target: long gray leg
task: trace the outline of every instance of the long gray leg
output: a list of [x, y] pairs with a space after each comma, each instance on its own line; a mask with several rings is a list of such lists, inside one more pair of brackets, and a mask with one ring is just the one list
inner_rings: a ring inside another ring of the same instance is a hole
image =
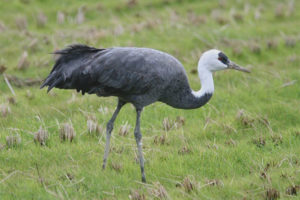
[[142, 182], [146, 182], [146, 180], [144, 170], [144, 159], [142, 149], [142, 136], [140, 130], [140, 117], [142, 110], [143, 109], [136, 109], [137, 115], [136, 121], [136, 125], [134, 133], [137, 145], [138, 150], [138, 154], [140, 165], [142, 178]]
[[112, 117], [108, 122], [106, 128], [106, 142], [104, 155], [103, 159], [103, 163], [102, 168], [105, 169], [110, 148], [110, 143], [111, 133], [113, 129], [114, 123], [115, 120], [120, 110], [125, 103], [119, 100], [118, 103], [117, 107], [115, 111], [112, 116]]

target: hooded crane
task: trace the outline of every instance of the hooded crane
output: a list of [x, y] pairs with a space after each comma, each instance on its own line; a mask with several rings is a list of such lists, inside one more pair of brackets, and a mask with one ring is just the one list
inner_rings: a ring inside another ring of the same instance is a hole
[[184, 109], [193, 109], [201, 107], [209, 101], [212, 96], [214, 91], [213, 72], [226, 69], [234, 69], [246, 72], [250, 71], [241, 67], [229, 60], [227, 56], [221, 51], [214, 49], [204, 52], [200, 58], [198, 64], [198, 73], [201, 83], [201, 89], [198, 91], [193, 91], [190, 86], [188, 80], [184, 67], [176, 58], [166, 53], [156, 50], [148, 48], [122, 47], [118, 47], [103, 49], [99, 49], [83, 45], [77, 44], [55, 52], [59, 56], [51, 72], [42, 85], [41, 88], [48, 86], [48, 93], [52, 88], [69, 89], [75, 89], [79, 92], [91, 94], [95, 94], [101, 97], [114, 96], [118, 97], [118, 102], [117, 107], [107, 124], [106, 129], [106, 142], [102, 168], [105, 169], [109, 152], [110, 140], [115, 120], [120, 110], [126, 103], [130, 103], [134, 105], [137, 114], [134, 134], [138, 150], [138, 154], [142, 178], [142, 182], [146, 182], [144, 170], [144, 159], [142, 151], [142, 135], [140, 129], [140, 121], [141, 113], [144, 107], [157, 101], [159, 101], [175, 108]]

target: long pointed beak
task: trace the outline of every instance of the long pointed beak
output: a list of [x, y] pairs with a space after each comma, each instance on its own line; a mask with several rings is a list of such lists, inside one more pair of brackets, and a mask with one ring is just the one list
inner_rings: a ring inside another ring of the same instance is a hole
[[250, 70], [249, 70], [238, 65], [231, 61], [230, 61], [228, 65], [228, 68], [231, 69], [235, 69], [236, 70], [245, 72], [250, 73]]

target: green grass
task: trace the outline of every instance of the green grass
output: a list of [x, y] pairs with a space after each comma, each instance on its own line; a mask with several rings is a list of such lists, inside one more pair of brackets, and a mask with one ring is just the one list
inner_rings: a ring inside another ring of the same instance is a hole
[[[76, 94], [74, 91], [63, 91], [55, 89], [50, 95], [44, 90], [40, 90], [38, 85], [18, 88], [12, 83], [16, 96], [16, 104], [9, 104], [7, 99], [13, 96], [0, 74], [0, 103], [10, 106], [11, 113], [4, 117], [0, 116], [0, 144], [5, 145], [0, 151], [0, 199], [128, 199], [133, 191], [146, 195], [146, 199], [158, 199], [159, 188], [163, 186], [168, 199], [266, 199], [267, 191], [272, 188], [280, 193], [280, 199], [299, 199], [299, 195], [290, 195], [286, 192], [289, 187], [300, 185], [300, 47], [299, 43], [300, 3], [294, 0], [293, 13], [288, 5], [291, 1], [269, 1], [250, 0], [246, 2], [234, 0], [220, 1], [171, 0], [137, 1], [137, 5], [128, 6], [127, 1], [98, 1], [2, 0], [0, 4], [0, 64], [7, 67], [6, 75], [15, 75], [21, 78], [45, 78], [53, 65], [53, 59], [50, 53], [72, 43], [83, 43], [98, 47], [125, 46], [140, 46], [154, 48], [168, 52], [178, 58], [185, 67], [192, 87], [196, 90], [200, 87], [198, 76], [189, 72], [195, 67], [202, 52], [211, 48], [221, 49], [236, 63], [251, 68], [252, 74], [247, 74], [231, 71], [218, 72], [214, 74], [215, 86], [215, 93], [211, 101], [202, 108], [194, 110], [178, 110], [161, 103], [156, 103], [145, 108], [142, 114], [142, 127], [147, 184], [141, 184], [139, 166], [135, 160], [137, 151], [133, 134], [136, 113], [130, 104], [125, 106], [116, 120], [111, 143], [112, 148], [106, 171], [101, 170], [102, 159], [106, 135], [87, 134], [87, 116], [94, 115], [100, 125], [105, 126], [116, 106], [116, 99]], [[61, 142], [59, 138], [59, 125], [65, 122], [71, 122], [76, 132], [75, 142]], [[33, 134], [41, 126], [49, 132], [49, 138], [45, 147], [34, 143]], [[185, 117], [185, 125], [165, 131], [162, 124], [165, 117], [174, 122], [177, 116]], [[28, 51], [29, 68], [22, 70], [16, 68], [23, 51]], [[7, 136], [19, 134], [22, 140], [21, 144], [14, 147], [5, 146]], [[120, 126], [127, 122], [131, 125], [130, 132], [126, 137], [118, 134]], [[77, 24], [75, 18], [81, 5], [85, 12], [85, 21], [81, 24]], [[47, 22], [42, 27], [37, 25], [37, 16], [40, 12], [47, 16]], [[181, 184], [186, 177], [191, 181], [194, 190], [188, 191]], [[65, 23], [57, 24], [57, 11], [65, 12]], [[27, 29], [18, 29], [16, 21], [26, 18]], [[155, 144], [154, 139], [161, 136], [165, 137], [165, 144]], [[39, 42], [33, 47], [28, 46], [35, 38]], [[236, 116], [242, 109], [244, 114], [241, 118]], [[269, 41], [277, 47], [268, 48]], [[122, 168], [116, 171], [113, 165], [118, 165]], [[107, 112], [100, 112], [98, 108], [107, 109]], [[287, 40], [291, 40], [292, 45], [286, 45]], [[183, 147], [190, 151], [181, 153]], [[212, 181], [218, 182], [213, 186]], [[1, 23], [5, 28], [1, 30]]]

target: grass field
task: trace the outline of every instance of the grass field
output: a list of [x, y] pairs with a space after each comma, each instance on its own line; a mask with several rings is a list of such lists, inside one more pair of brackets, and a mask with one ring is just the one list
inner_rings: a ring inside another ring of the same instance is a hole
[[[0, 199], [276, 199], [300, 199], [300, 185], [300, 22], [300, 4], [298, 0], [249, 0], [245, 1], [233, 0], [208, 1], [182, 0], [81, 1], [23, 0], [0, 0], [0, 71], [7, 68], [0, 76]], [[137, 152], [133, 131], [135, 120], [135, 111], [129, 103], [122, 110], [115, 123], [107, 169], [102, 172], [101, 167], [105, 141], [105, 126], [116, 106], [116, 98], [100, 98], [93, 95], [82, 96], [73, 91], [55, 89], [48, 94], [39, 88], [39, 82], [47, 76], [54, 62], [52, 52], [72, 43], [82, 43], [97, 47], [126, 46], [150, 47], [168, 52], [178, 58], [185, 66], [192, 88], [197, 91], [200, 87], [199, 79], [195, 71], [201, 52], [211, 48], [221, 49], [235, 62], [252, 70], [251, 75], [233, 71], [222, 71], [214, 74], [215, 93], [210, 102], [202, 108], [194, 110], [178, 110], [161, 103], [156, 103], [146, 107], [142, 115], [142, 127], [147, 184], [141, 184], [139, 165], [136, 160]], [[64, 123], [72, 124], [76, 133], [73, 142], [60, 140], [60, 130]], [[34, 142], [34, 135], [40, 127], [48, 132], [48, 139], [43, 146]], [[98, 123], [98, 132], [89, 133], [87, 125], [88, 118]], [[8, 79], [16, 95], [14, 97], [3, 77]]]

